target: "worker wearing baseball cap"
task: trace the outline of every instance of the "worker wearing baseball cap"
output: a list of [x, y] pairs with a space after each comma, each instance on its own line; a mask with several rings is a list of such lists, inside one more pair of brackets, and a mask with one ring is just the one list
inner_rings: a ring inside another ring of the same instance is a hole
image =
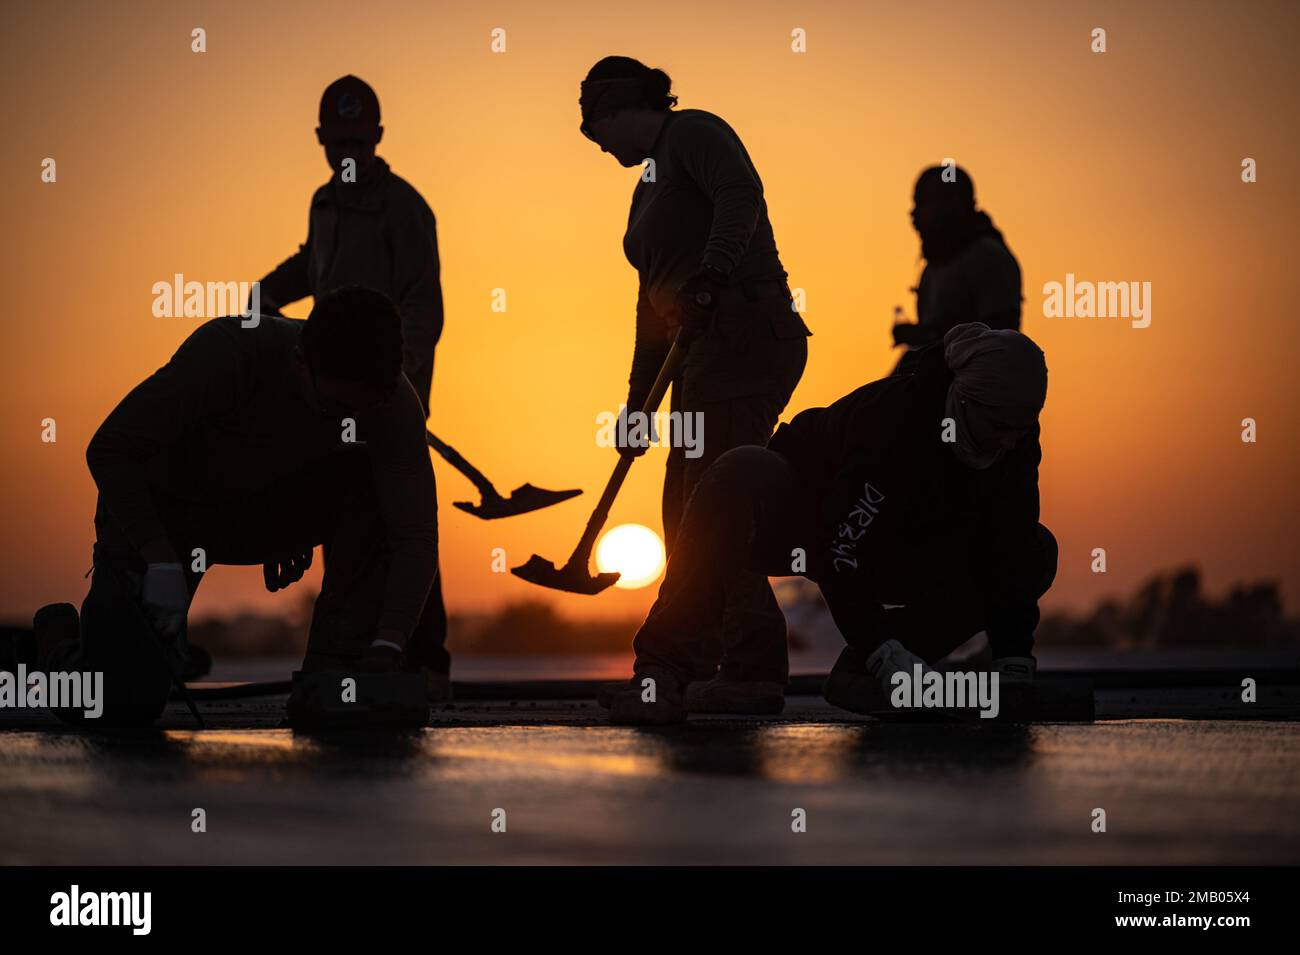
[[[310, 295], [316, 299], [333, 290], [354, 285], [380, 291], [396, 304], [400, 317], [403, 343], [403, 371], [416, 390], [427, 418], [435, 351], [444, 324], [435, 216], [417, 190], [397, 175], [375, 151], [383, 135], [379, 99], [370, 85], [352, 74], [331, 82], [321, 97], [316, 133], [332, 172], [330, 180], [315, 191], [310, 204], [308, 234], [300, 248], [260, 281], [261, 306], [270, 312]], [[446, 698], [450, 660], [443, 646], [447, 624], [439, 577], [435, 579], [424, 614], [406, 649], [408, 662], [426, 672], [432, 699]]]
[[375, 150], [383, 136], [379, 102], [374, 90], [364, 80], [349, 74], [328, 85], [321, 99], [316, 133], [334, 175], [314, 193], [310, 207], [308, 237], [298, 251], [261, 280], [261, 302], [280, 307], [308, 296], [317, 297], [335, 288], [357, 285], [381, 291], [397, 304], [402, 321], [405, 372], [428, 410], [435, 347], [442, 331], [443, 313], [435, 217], [426, 202], [410, 184], [392, 172]]

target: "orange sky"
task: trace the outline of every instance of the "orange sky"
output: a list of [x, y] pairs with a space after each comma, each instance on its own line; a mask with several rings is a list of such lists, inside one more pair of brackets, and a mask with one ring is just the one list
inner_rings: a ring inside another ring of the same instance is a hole
[[[888, 331], [894, 304], [912, 314], [919, 248], [907, 218], [912, 180], [920, 168], [952, 155], [975, 176], [978, 195], [1022, 261], [1027, 331], [1046, 349], [1051, 379], [1044, 420], [1043, 518], [1062, 542], [1062, 565], [1048, 606], [1079, 606], [1180, 561], [1197, 560], [1215, 592], [1238, 579], [1280, 578], [1293, 611], [1300, 593], [1294, 262], [1300, 216], [1295, 173], [1300, 17], [1294, 4], [688, 3], [352, 3], [39, 3], [6, 10], [1, 68], [10, 116], [0, 157], [7, 320], [2, 324], [4, 491], [0, 507], [0, 616], [26, 618], [40, 604], [84, 595], [94, 495], [82, 456], [90, 434], [126, 390], [166, 360], [196, 321], [151, 317], [151, 286], [179, 272], [199, 281], [255, 280], [305, 237], [308, 197], [329, 174], [313, 135], [319, 92], [336, 76], [353, 71], [377, 87], [387, 128], [381, 154], [424, 194], [438, 216], [447, 322], [434, 383], [434, 426], [500, 485], [583, 486], [579, 500], [507, 522], [479, 522], [449, 507], [472, 489], [439, 460], [445, 590], [452, 610], [486, 609], [519, 597], [551, 597], [570, 613], [623, 614], [645, 610], [654, 588], [586, 598], [552, 594], [491, 570], [491, 549], [504, 546], [513, 565], [536, 551], [558, 562], [567, 556], [615, 458], [595, 443], [595, 416], [624, 397], [636, 282], [619, 244], [637, 171], [622, 170], [577, 133], [577, 84], [590, 64], [607, 53], [632, 54], [671, 73], [682, 105], [716, 111], [740, 132], [763, 177], [778, 244], [794, 285], [806, 290], [812, 338], [808, 370], [786, 414], [830, 401], [891, 367]], [[1152, 282], [1153, 324], [1042, 317], [1042, 284], [1070, 272], [1084, 280]], [[195, 612], [283, 606], [293, 598], [262, 593], [258, 570], [221, 568], [201, 588]], [[658, 526], [663, 450], [655, 450], [636, 466], [610, 520]], [[1108, 549], [1109, 574], [1089, 572], [1091, 548]], [[1108, 53], [1089, 52], [1092, 27], [1108, 29]], [[1259, 443], [1241, 443], [1239, 421], [1257, 418]], [[209, 52], [190, 53], [190, 30], [205, 27]], [[43, 417], [58, 420], [58, 443], [40, 443]], [[506, 28], [507, 53], [489, 52], [491, 28]], [[40, 161], [57, 159], [58, 183], [40, 183]], [[1241, 183], [1240, 161], [1258, 160], [1259, 182]], [[789, 51], [793, 28], [807, 30], [807, 54]], [[491, 289], [507, 289], [508, 312], [491, 312]]]

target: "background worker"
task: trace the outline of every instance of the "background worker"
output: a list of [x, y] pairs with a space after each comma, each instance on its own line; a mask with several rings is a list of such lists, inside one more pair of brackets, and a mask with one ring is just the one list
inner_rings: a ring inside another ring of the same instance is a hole
[[921, 253], [926, 262], [916, 290], [916, 323], [896, 322], [893, 328], [893, 344], [908, 347], [895, 368], [895, 374], [912, 371], [914, 350], [939, 342], [956, 325], [978, 321], [992, 328], [1020, 330], [1022, 291], [1020, 267], [1001, 234], [985, 211], [977, 210], [973, 181], [961, 166], [938, 166], [925, 169], [916, 180], [911, 220], [922, 241]]
[[[383, 135], [379, 102], [373, 89], [359, 77], [347, 75], [330, 84], [321, 97], [317, 135], [332, 173], [330, 181], [316, 190], [310, 202], [308, 236], [297, 252], [261, 280], [261, 301], [270, 312], [307, 296], [318, 297], [338, 287], [359, 286], [378, 290], [394, 302], [401, 318], [403, 372], [412, 384], [428, 417], [436, 345], [444, 327], [436, 223], [432, 211], [416, 189], [394, 173], [375, 150]], [[429, 671], [431, 698], [442, 699], [448, 695], [450, 658], [445, 649], [447, 623], [440, 579], [437, 579], [410, 653]]]

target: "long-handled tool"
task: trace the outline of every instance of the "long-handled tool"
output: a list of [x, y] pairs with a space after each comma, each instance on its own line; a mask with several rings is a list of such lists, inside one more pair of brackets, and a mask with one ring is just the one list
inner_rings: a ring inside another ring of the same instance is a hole
[[435, 451], [473, 483], [481, 494], [482, 500], [478, 503], [464, 501], [454, 502], [454, 506], [481, 519], [490, 520], [518, 515], [550, 506], [581, 494], [580, 488], [558, 491], [539, 488], [527, 483], [517, 488], [507, 497], [503, 497], [486, 477], [469, 463], [456, 449], [442, 441], [430, 431], [426, 431], [427, 442]]
[[[590, 574], [588, 567], [595, 541], [607, 518], [613, 502], [634, 460], [630, 455], [620, 455], [618, 462], [576, 548], [565, 565], [557, 569], [553, 563], [535, 554], [524, 564], [511, 570], [513, 574], [536, 585], [574, 593], [594, 595], [613, 585], [621, 575], [615, 572]], [[655, 413], [670, 383], [682, 366], [687, 353], [687, 340], [679, 333], [642, 408], [642, 413], [648, 418]]]

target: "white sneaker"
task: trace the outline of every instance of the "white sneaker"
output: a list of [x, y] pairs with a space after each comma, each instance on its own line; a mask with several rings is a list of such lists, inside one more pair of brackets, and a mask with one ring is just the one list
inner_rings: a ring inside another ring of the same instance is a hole
[[999, 682], [1003, 685], [1027, 685], [1033, 683], [1036, 675], [1036, 659], [1032, 656], [1022, 656], [1020, 657], [1007, 657], [999, 658], [993, 661], [992, 671], [999, 674]]
[[893, 678], [896, 673], [905, 672], [910, 680], [915, 672], [915, 667], [920, 664], [922, 676], [934, 669], [920, 657], [910, 651], [894, 638], [885, 642], [867, 658], [867, 670], [878, 680], [887, 700], [895, 689]]

